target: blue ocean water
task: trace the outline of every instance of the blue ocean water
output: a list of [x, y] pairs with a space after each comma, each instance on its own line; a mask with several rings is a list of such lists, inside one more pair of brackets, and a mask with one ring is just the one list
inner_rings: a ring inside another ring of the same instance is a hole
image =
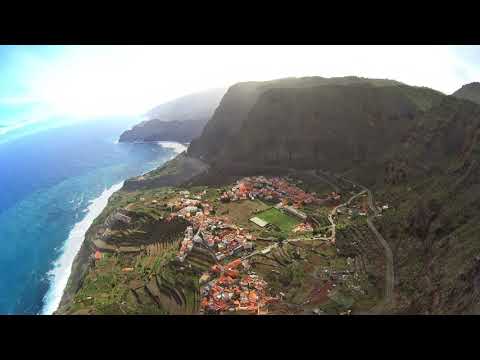
[[0, 143], [0, 314], [26, 314], [49, 313], [55, 310], [68, 277], [73, 259], [91, 222], [102, 210], [111, 194], [118, 189], [126, 178], [142, 174], [160, 165], [175, 155], [178, 149], [168, 144], [123, 144], [116, 141], [122, 132], [138, 121], [137, 119], [94, 121], [47, 130], [11, 141]]

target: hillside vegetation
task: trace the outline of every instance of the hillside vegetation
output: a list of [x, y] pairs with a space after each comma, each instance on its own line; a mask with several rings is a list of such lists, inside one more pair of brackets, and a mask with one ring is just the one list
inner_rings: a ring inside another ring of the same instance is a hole
[[[390, 311], [396, 313], [473, 313], [479, 312], [480, 286], [480, 244], [477, 240], [480, 204], [480, 143], [480, 107], [474, 103], [477, 84], [467, 85], [449, 97], [428, 88], [413, 87], [387, 81], [372, 83], [367, 81], [331, 80], [326, 84], [320, 79], [316, 82], [311, 78], [304, 81], [298, 79], [264, 83], [263, 88], [258, 83], [238, 84], [230, 89], [200, 138], [195, 141], [189, 152], [205, 159], [223, 172], [234, 164], [243, 164], [245, 169], [269, 165], [278, 168], [312, 168], [328, 170], [343, 174], [371, 187], [378, 199], [393, 205], [393, 210], [387, 215], [374, 221], [392, 249], [397, 277], [395, 287], [396, 304]], [[254, 87], [256, 97], [251, 107], [243, 108], [241, 119], [224, 141], [211, 141], [213, 135], [233, 119], [224, 117], [229, 113], [229, 104], [235, 103], [235, 93]]]
[[[330, 79], [311, 77], [240, 83], [230, 87], [199, 137], [192, 142], [188, 150], [164, 166], [143, 176], [129, 180], [87, 234], [98, 249], [98, 233], [108, 228], [106, 242], [124, 247], [122, 255], [108, 257], [89, 270], [83, 287], [78, 284], [74, 302], [67, 311], [122, 312], [197, 313], [201, 278], [215, 262], [207, 253], [195, 250], [185, 268], [172, 261], [174, 250], [178, 250], [184, 223], [164, 224], [169, 202], [186, 191], [213, 205], [214, 213], [223, 216], [255, 235], [255, 255], [250, 264], [269, 284], [269, 291], [278, 298], [269, 308], [270, 313], [315, 313], [382, 312], [398, 314], [468, 314], [480, 312], [480, 158], [480, 105], [475, 103], [471, 84], [448, 96], [428, 88], [410, 86], [391, 80], [350, 77]], [[302, 210], [318, 224], [314, 230], [298, 235], [292, 231], [297, 222], [271, 208], [271, 203], [246, 198], [237, 202], [222, 202], [220, 195], [233, 188], [237, 179], [255, 174], [297, 177], [294, 183], [325, 199], [315, 205], [303, 205]], [[112, 226], [118, 208], [133, 219], [128, 229]], [[273, 225], [262, 230], [248, 220], [255, 214]], [[329, 202], [339, 192], [343, 201], [353, 200], [336, 213], [337, 202]], [[384, 293], [393, 299], [384, 305], [379, 302]], [[138, 254], [128, 256], [131, 246], [139, 247]], [[114, 307], [118, 298], [125, 303], [122, 308]], [[134, 269], [121, 274], [121, 266]]]
[[451, 95], [453, 96], [472, 101], [478, 104], [480, 104], [480, 83], [478, 82], [472, 82], [474, 83], [467, 84], [463, 86], [458, 90]]
[[268, 82], [253, 82], [236, 84], [229, 89], [200, 137], [193, 141], [189, 149], [190, 154], [209, 161], [226, 163], [232, 160], [265, 163], [282, 166], [299, 166], [308, 167], [325, 165], [326, 158], [348, 162], [356, 161], [372, 155], [376, 157], [385, 150], [385, 146], [399, 139], [409, 128], [415, 115], [430, 108], [439, 102], [443, 95], [431, 89], [412, 87], [390, 80], [376, 80], [352, 77], [327, 79], [318, 77], [285, 79]]

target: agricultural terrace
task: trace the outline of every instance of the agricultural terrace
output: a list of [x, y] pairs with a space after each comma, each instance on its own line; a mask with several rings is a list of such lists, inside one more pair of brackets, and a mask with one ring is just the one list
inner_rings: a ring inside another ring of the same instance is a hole
[[[327, 192], [320, 195], [303, 190], [290, 178], [269, 177], [245, 177], [229, 187], [219, 188], [206, 187], [160, 188], [131, 192], [120, 191], [113, 196], [106, 209], [92, 230], [93, 244], [99, 239], [117, 250], [108, 253], [96, 248], [95, 265], [90, 270], [83, 287], [76, 295], [70, 313], [138, 313], [183, 314], [187, 313], [236, 314], [248, 313], [265, 314], [306, 313], [345, 314], [373, 306], [378, 300], [378, 287], [372, 284], [364, 258], [353, 251], [344, 254], [333, 241], [329, 240], [331, 224], [328, 219], [330, 211], [340, 203], [340, 195], [334, 192]], [[351, 245], [348, 230], [348, 222], [336, 220], [343, 249]], [[120, 245], [141, 242], [136, 252], [123, 252]], [[262, 227], [249, 220], [256, 216], [270, 225]]]

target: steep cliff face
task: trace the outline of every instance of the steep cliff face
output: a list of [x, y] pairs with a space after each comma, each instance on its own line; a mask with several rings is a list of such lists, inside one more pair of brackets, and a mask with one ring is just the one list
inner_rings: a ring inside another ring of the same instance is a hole
[[225, 92], [225, 89], [215, 89], [207, 91], [188, 95], [161, 105], [149, 111], [146, 116], [149, 120], [145, 121], [126, 131], [120, 137], [119, 142], [152, 141], [169, 141], [188, 142], [201, 134], [203, 128], [210, 118]]
[[248, 112], [254, 104], [258, 96], [258, 83], [242, 83], [230, 87], [218, 106], [213, 115], [206, 125], [201, 135], [201, 140], [194, 139], [191, 143], [188, 152], [200, 158], [204, 159], [212, 157], [217, 153], [233, 134], [237, 132], [248, 114]]
[[443, 95], [431, 89], [411, 87], [387, 80], [374, 80], [349, 77], [332, 79], [316, 78], [288, 79], [262, 83], [241, 83], [230, 88], [200, 137], [190, 144], [189, 153], [215, 163], [244, 162], [293, 167], [307, 167], [331, 165], [346, 166], [367, 159], [378, 159], [385, 153], [385, 149], [404, 135], [412, 125], [412, 118], [439, 102]]
[[[373, 85], [368, 83], [342, 84], [322, 84], [299, 86], [270, 85], [260, 91], [258, 84], [249, 84], [248, 108], [244, 100], [240, 115], [233, 119], [229, 116], [237, 94], [244, 85], [238, 84], [227, 93], [208, 127], [190, 150], [220, 169], [228, 168], [233, 162], [252, 166], [269, 165], [286, 168], [321, 168], [341, 172], [371, 187], [379, 201], [392, 205], [390, 211], [374, 221], [392, 249], [396, 276], [395, 293], [395, 305], [390, 311], [397, 313], [478, 313], [480, 309], [480, 244], [478, 240], [480, 200], [480, 106], [471, 101], [441, 94], [429, 89], [396, 84]], [[235, 126], [221, 129], [229, 134], [223, 139], [216, 132], [223, 121], [234, 121]], [[369, 178], [373, 179], [371, 183], [364, 182]]]
[[255, 105], [237, 137], [229, 143], [224, 151], [224, 157], [239, 161], [262, 162], [291, 167], [301, 167], [324, 166], [331, 164], [335, 167], [378, 157], [388, 145], [407, 130], [417, 109], [414, 103], [404, 95], [398, 94], [395, 87], [375, 88], [368, 86], [334, 86], [301, 89], [275, 89], [263, 94]]
[[458, 90], [451, 95], [453, 96], [472, 101], [478, 104], [480, 104], [480, 82], [472, 82], [474, 83], [467, 84], [463, 86]]
[[403, 168], [412, 173], [439, 174], [446, 174], [454, 176], [464, 173], [475, 160], [478, 151], [480, 107], [472, 102], [450, 97], [444, 97], [440, 103], [429, 111], [417, 116], [413, 126], [397, 145], [393, 146], [388, 157], [400, 164]]
[[207, 159], [211, 159], [217, 156], [219, 151], [223, 151], [223, 146], [231, 141], [237, 136], [245, 121], [249, 118], [249, 114], [261, 96], [266, 92], [273, 89], [286, 89], [311, 88], [323, 85], [333, 85], [346, 86], [358, 84], [367, 84], [373, 87], [381, 87], [386, 86], [399, 85], [400, 83], [392, 80], [376, 79], [369, 79], [350, 76], [351, 77], [331, 78], [314, 77], [296, 78], [288, 78], [262, 82], [246, 82], [236, 84], [229, 88], [212, 117], [205, 127], [200, 138], [193, 141], [188, 151], [195, 156]]
[[135, 126], [133, 129], [125, 131], [121, 136], [119, 140], [121, 142], [133, 142], [166, 141], [174, 141], [184, 143], [190, 142], [193, 138], [198, 137], [201, 133], [203, 128], [208, 120], [208, 116], [194, 120], [174, 121], [163, 121], [155, 119]]
[[[377, 220], [382, 232], [394, 251], [397, 280], [397, 313], [478, 313], [480, 309], [479, 263], [480, 245], [478, 240], [480, 197], [480, 106], [468, 101], [446, 96], [439, 105], [418, 117], [414, 126], [400, 144], [392, 149], [390, 156], [396, 159], [389, 164], [392, 168], [402, 168], [404, 175], [393, 182], [388, 181], [377, 191], [382, 199], [396, 208], [387, 216]], [[395, 172], [389, 167], [390, 173]]]
[[[380, 204], [389, 204], [389, 209], [379, 217], [375, 217], [374, 223], [392, 249], [395, 273], [394, 305], [388, 310], [393, 313], [448, 314], [480, 313], [480, 243], [478, 239], [480, 224], [480, 105], [454, 96], [446, 96], [431, 89], [412, 87], [387, 80], [372, 80], [349, 77], [333, 79], [315, 78], [285, 79], [269, 82], [240, 83], [230, 88], [199, 138], [192, 142], [187, 154], [182, 154], [161, 168], [146, 175], [125, 182], [124, 196], [129, 196], [136, 205], [139, 201], [138, 191], [155, 191], [167, 185], [185, 183], [195, 176], [200, 185], [233, 175], [232, 164], [237, 164], [235, 175], [245, 175], [254, 168], [261, 173], [286, 168], [318, 168], [340, 173], [370, 187]], [[121, 231], [126, 218], [106, 211], [102, 220]], [[75, 273], [85, 273], [88, 251], [82, 247], [83, 264]], [[77, 275], [70, 287], [78, 288], [81, 280]]]

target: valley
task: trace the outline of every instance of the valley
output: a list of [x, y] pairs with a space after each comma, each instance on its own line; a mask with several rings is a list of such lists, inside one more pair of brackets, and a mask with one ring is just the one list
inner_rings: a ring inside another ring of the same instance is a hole
[[[370, 262], [368, 258], [361, 259], [358, 254], [342, 255], [336, 245], [336, 227], [347, 228], [348, 218], [344, 219], [337, 212], [342, 208], [345, 212], [358, 199], [367, 194], [366, 190], [355, 192], [352, 187], [341, 187], [348, 195], [348, 189], [353, 192], [344, 203], [338, 204], [340, 195], [327, 192], [318, 198], [289, 183], [286, 178], [302, 187], [303, 182], [288, 175], [284, 178], [257, 177], [241, 179], [233, 185], [233, 200], [225, 201], [220, 192], [229, 188], [193, 187], [170, 188], [158, 191], [141, 192], [134, 197], [142, 202], [128, 205], [130, 195], [116, 201], [127, 205], [122, 208], [132, 219], [148, 213], [176, 224], [178, 216], [186, 235], [192, 228], [197, 234], [192, 231], [182, 239], [182, 233], [163, 229], [159, 238], [135, 248], [124, 242], [126, 237], [130, 240], [138, 234], [139, 243], [142, 231], [127, 229], [108, 230], [109, 247], [99, 245], [98, 240], [93, 240], [93, 250], [97, 257], [92, 268], [87, 275], [81, 291], [77, 293], [66, 313], [78, 314], [125, 313], [190, 314], [202, 313], [273, 314], [293, 313], [306, 314], [346, 314], [371, 311], [381, 296], [381, 280], [374, 284], [369, 278], [370, 274], [361, 267]], [[283, 207], [271, 202], [281, 200], [276, 204], [288, 206], [289, 196], [280, 194], [274, 201], [268, 195], [259, 200], [250, 186], [248, 192], [239, 192], [238, 185], [251, 184], [270, 186], [272, 180], [297, 193], [298, 199], [306, 197], [309, 206], [296, 204], [309, 218], [304, 222], [297, 219], [295, 227], [283, 228], [281, 223], [295, 218], [287, 212], [279, 221], [279, 226], [272, 224], [263, 228], [250, 221], [253, 215], [260, 216], [268, 208], [284, 213]], [[214, 243], [229, 235], [213, 235], [205, 224], [235, 229], [238, 237], [248, 239], [242, 250], [226, 241], [227, 253]], [[200, 206], [203, 212], [190, 213], [187, 205], [176, 212], [164, 211], [175, 209], [175, 201]], [[204, 229], [201, 238], [197, 237], [200, 229]], [[305, 230], [297, 224], [308, 224]], [[379, 269], [372, 270], [381, 278]], [[185, 219], [192, 225], [182, 224]], [[361, 244], [366, 248], [374, 244]], [[113, 218], [111, 213], [106, 220]], [[316, 186], [325, 184], [310, 184]]]
[[466, 87], [454, 97], [426, 88], [408, 86], [394, 81], [351, 77], [330, 79], [313, 77], [236, 84], [228, 90], [200, 135], [192, 141], [187, 150], [160, 168], [125, 182], [124, 187], [111, 198], [107, 207], [90, 229], [76, 263], [58, 313], [133, 314], [459, 314], [479, 312], [480, 291], [480, 244], [477, 240], [479, 199], [478, 187], [480, 176], [478, 158], [480, 106], [468, 99], [475, 98], [476, 86]]

